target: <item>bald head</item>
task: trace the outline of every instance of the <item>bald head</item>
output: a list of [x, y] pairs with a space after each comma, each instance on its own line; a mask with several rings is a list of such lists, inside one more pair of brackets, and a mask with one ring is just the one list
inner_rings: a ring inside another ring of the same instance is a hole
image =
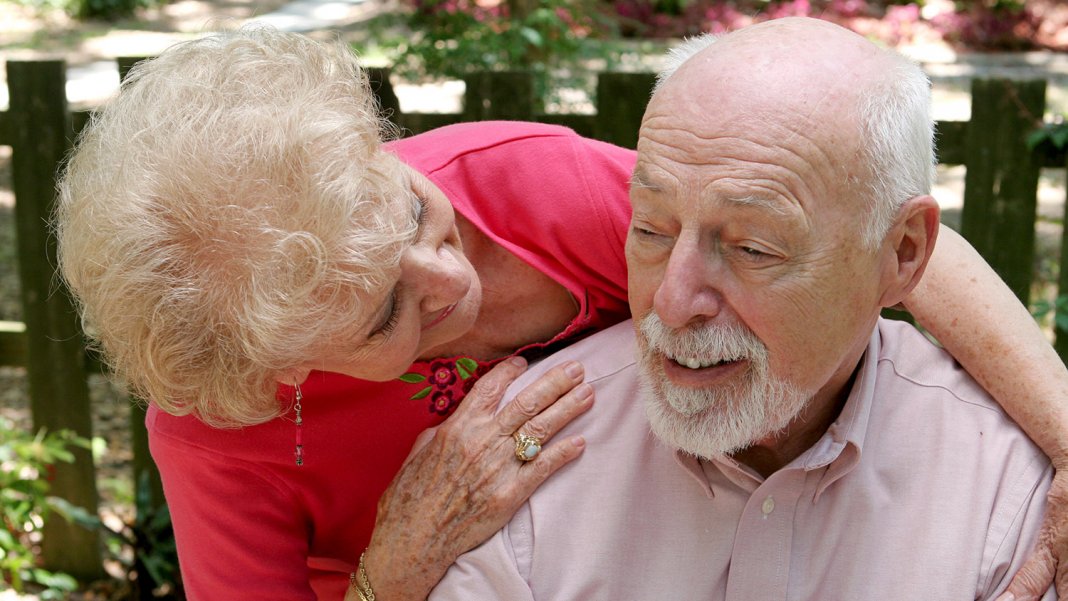
[[720, 37], [708, 35], [687, 41], [671, 52], [646, 115], [646, 121], [667, 110], [676, 114], [689, 132], [700, 137], [714, 135], [723, 123], [748, 124], [788, 136], [802, 131], [820, 154], [829, 154], [826, 168], [837, 170], [837, 177], [850, 179], [856, 192], [868, 198], [872, 218], [864, 225], [864, 238], [874, 245], [886, 230], [896, 208], [908, 198], [928, 193], [933, 176], [933, 131], [929, 111], [929, 84], [921, 69], [897, 53], [878, 47], [851, 31], [819, 19], [789, 18], [763, 22]]

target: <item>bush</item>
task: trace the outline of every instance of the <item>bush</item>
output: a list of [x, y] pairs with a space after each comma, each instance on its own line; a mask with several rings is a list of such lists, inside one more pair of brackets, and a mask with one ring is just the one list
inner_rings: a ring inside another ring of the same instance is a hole
[[405, 77], [432, 76], [459, 79], [472, 72], [512, 69], [530, 70], [535, 73], [538, 94], [559, 87], [560, 77], [577, 77], [583, 59], [599, 55], [602, 50], [593, 40], [612, 36], [615, 31], [614, 20], [602, 13], [596, 0], [549, 0], [536, 2], [518, 0], [502, 3], [467, 0], [414, 0], [407, 24], [414, 33], [410, 39], [397, 40], [391, 50], [394, 54], [394, 72]]
[[72, 462], [74, 457], [67, 448], [73, 445], [89, 448], [90, 443], [68, 431], [46, 433], [43, 429], [35, 435], [14, 427], [11, 421], [0, 416], [0, 578], [18, 592], [23, 592], [26, 583], [34, 583], [43, 587], [41, 599], [57, 599], [77, 586], [75, 580], [67, 575], [48, 571], [40, 567], [35, 552], [44, 523], [50, 512], [48, 476], [56, 462]]
[[80, 19], [99, 19], [109, 21], [115, 21], [134, 16], [137, 10], [141, 8], [149, 8], [163, 4], [166, 0], [14, 0], [15, 3], [26, 6], [38, 11], [61, 10], [73, 17]]
[[960, 47], [977, 50], [1027, 50], [1035, 47], [1035, 37], [1040, 26], [1040, 19], [1020, 0], [984, 0], [980, 1], [955, 2], [955, 10], [938, 15], [932, 19], [932, 24], [942, 35], [947, 42]]

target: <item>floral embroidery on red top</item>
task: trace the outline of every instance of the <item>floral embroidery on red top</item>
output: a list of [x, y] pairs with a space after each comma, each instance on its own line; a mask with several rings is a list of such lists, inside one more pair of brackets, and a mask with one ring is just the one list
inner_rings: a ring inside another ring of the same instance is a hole
[[428, 411], [443, 416], [447, 416], [466, 394], [477, 380], [488, 367], [469, 357], [461, 357], [453, 359], [436, 359], [428, 362], [414, 364], [411, 371], [400, 376], [401, 381], [411, 384], [426, 384], [409, 398], [413, 400], [428, 399]]

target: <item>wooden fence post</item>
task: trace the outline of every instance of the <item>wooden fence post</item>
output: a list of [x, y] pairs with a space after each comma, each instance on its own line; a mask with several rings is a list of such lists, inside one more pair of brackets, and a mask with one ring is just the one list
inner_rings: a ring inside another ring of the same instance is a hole
[[1020, 81], [977, 79], [972, 82], [972, 114], [966, 137], [965, 163], [966, 169], [964, 202], [961, 225], [962, 233], [985, 258], [1024, 304], [1028, 303], [1033, 275], [1033, 264], [1039, 162], [1026, 143], [1027, 136], [1041, 121], [1044, 112], [1046, 80]]
[[[7, 61], [13, 148], [12, 169], [22, 298], [27, 335], [28, 375], [34, 426], [51, 430], [68, 429], [90, 439], [92, 431], [83, 338], [77, 316], [66, 291], [53, 274], [56, 263], [55, 242], [46, 226], [54, 206], [57, 171], [71, 145], [72, 132], [65, 91], [65, 64], [61, 61]], [[46, 521], [41, 549], [47, 568], [65, 572], [85, 580], [103, 575], [99, 534], [55, 518]], [[99, 510], [92, 455], [88, 449], [74, 449], [76, 462], [56, 464], [50, 492], [94, 514]]]
[[466, 87], [464, 100], [463, 121], [476, 121], [497, 119], [530, 121], [534, 119], [535, 111], [535, 104], [533, 74], [524, 71], [494, 72], [489, 71], [470, 74], [464, 78]]
[[597, 112], [595, 124], [595, 138], [628, 148], [635, 148], [637, 143], [639, 127], [652, 90], [655, 83], [656, 75], [652, 73], [640, 73], [607, 72], [599, 74], [597, 86]]

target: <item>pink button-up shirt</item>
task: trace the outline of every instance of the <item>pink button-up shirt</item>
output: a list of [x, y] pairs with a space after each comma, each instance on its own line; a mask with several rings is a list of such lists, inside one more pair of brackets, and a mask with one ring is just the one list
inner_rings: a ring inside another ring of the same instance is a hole
[[767, 479], [724, 456], [708, 461], [674, 453], [650, 433], [639, 396], [631, 322], [621, 324], [570, 347], [531, 369], [510, 391], [515, 392], [552, 365], [571, 358], [582, 361], [597, 393], [595, 407], [557, 437], [581, 433], [589, 441], [584, 455], [548, 480], [496, 536], [460, 558], [431, 595], [431, 600], [571, 601], [620, 600], [941, 600], [992, 599], [1004, 589], [1035, 541], [1052, 472], [1049, 462], [987, 394], [948, 356], [905, 323], [881, 321], [873, 334], [843, 412], [816, 445]]

